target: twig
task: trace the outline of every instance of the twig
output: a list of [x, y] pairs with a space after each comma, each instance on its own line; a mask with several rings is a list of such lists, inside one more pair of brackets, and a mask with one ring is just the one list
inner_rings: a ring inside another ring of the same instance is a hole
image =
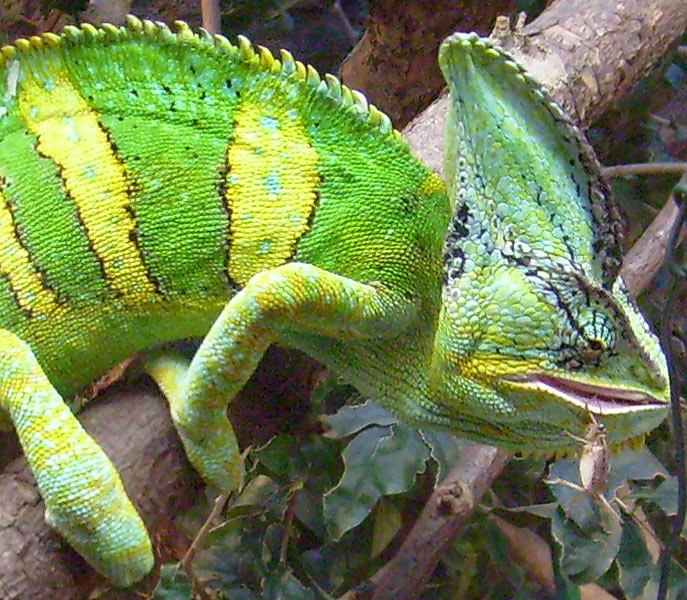
[[302, 483], [290, 495], [283, 518], [283, 533], [280, 546], [280, 551], [279, 562], [286, 565], [288, 547], [289, 541], [293, 532], [293, 522], [295, 515], [296, 501], [299, 493], [302, 488]]
[[[636, 298], [649, 284], [662, 265], [663, 260], [671, 229], [678, 215], [678, 207], [672, 195], [656, 217], [630, 250], [625, 257], [621, 273], [631, 295]], [[687, 173], [679, 181], [687, 185]], [[685, 236], [682, 234], [681, 239]]]
[[346, 14], [343, 9], [339, 0], [336, 0], [331, 9], [340, 21], [343, 29], [351, 45], [354, 45], [358, 40], [359, 36], [353, 28]]
[[444, 481], [434, 490], [424, 508], [395, 557], [381, 569], [372, 579], [373, 590], [362, 586], [347, 594], [346, 598], [381, 600], [392, 598], [398, 600], [416, 598], [426, 585], [448, 543], [471, 517], [474, 511], [476, 498], [480, 498], [511, 457], [508, 453], [493, 447], [471, 444], [463, 453], [456, 467], [452, 469]]
[[676, 174], [681, 175], [687, 171], [687, 163], [681, 162], [658, 162], [654, 163], [641, 163], [611, 166], [602, 168], [603, 175], [608, 178], [621, 177], [623, 176], [634, 175]]
[[[222, 494], [216, 497], [214, 505], [210, 513], [200, 529], [180, 562], [180, 566], [184, 569], [193, 583], [197, 593], [202, 596], [205, 595], [205, 592], [197, 577], [196, 577], [191, 563], [197, 551], [207, 536], [214, 523], [221, 513], [231, 494]], [[210, 600], [208, 596], [207, 600]]]
[[219, 4], [219, 0], [201, 0], [201, 7], [203, 23], [203, 27], [211, 34], [217, 34], [221, 33], [221, 16]]

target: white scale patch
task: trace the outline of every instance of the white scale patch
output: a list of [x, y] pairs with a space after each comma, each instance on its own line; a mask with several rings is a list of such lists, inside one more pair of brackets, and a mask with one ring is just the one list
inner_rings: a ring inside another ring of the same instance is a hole
[[6, 91], [2, 106], [0, 106], [0, 120], [8, 114], [8, 110], [7, 106], [13, 98], [17, 96], [18, 83], [20, 72], [20, 63], [16, 60], [11, 60], [7, 66], [7, 76]]

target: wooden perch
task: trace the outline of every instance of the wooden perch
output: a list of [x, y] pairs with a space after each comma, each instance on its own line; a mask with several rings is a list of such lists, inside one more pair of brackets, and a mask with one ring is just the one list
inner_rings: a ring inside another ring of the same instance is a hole
[[[191, 506], [199, 497], [204, 485], [187, 460], [170, 420], [166, 402], [151, 386], [146, 389], [107, 392], [105, 401], [99, 400], [85, 410], [80, 420], [115, 463], [127, 489], [142, 515], [153, 538], [161, 534], [175, 515]], [[23, 456], [14, 460], [0, 475], [0, 597], [4, 600], [26, 599], [39, 600], [70, 600], [87, 597], [93, 587], [103, 582], [65, 542], [45, 523], [43, 504], [38, 494], [33, 476]], [[148, 589], [155, 582], [153, 577], [138, 589]], [[140, 598], [126, 593], [120, 597]]]

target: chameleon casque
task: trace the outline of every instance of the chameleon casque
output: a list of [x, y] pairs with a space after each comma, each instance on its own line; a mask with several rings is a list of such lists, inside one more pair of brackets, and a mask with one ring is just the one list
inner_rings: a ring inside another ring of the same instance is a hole
[[[439, 426], [473, 439], [511, 449], [550, 452], [577, 449], [592, 416], [605, 426], [611, 446], [644, 435], [668, 414], [669, 393], [665, 361], [658, 344], [619, 280], [619, 221], [591, 150], [570, 120], [510, 57], [475, 35], [456, 34], [442, 44], [439, 61], [452, 93], [444, 183], [415, 157], [384, 115], [330, 76], [322, 77], [284, 52], [279, 59], [239, 38], [237, 46], [177, 23], [176, 30], [130, 17], [125, 28], [84, 26], [16, 42], [0, 51], [0, 420], [16, 429], [46, 504], [46, 519], [96, 568], [121, 587], [140, 579], [154, 564], [150, 540], [111, 463], [75, 419], [66, 401], [121, 360], [150, 349], [141, 360], [170, 401], [172, 417], [190, 459], [206, 480], [224, 491], [235, 490], [243, 465], [225, 408], [250, 376], [269, 343], [293, 345], [318, 358], [365, 394], [417, 426]], [[191, 362], [159, 347], [172, 340], [204, 338]]]

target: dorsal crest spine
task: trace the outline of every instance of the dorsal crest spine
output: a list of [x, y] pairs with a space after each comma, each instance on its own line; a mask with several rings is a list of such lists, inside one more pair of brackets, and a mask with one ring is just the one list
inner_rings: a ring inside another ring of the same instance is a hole
[[368, 102], [363, 94], [347, 87], [331, 74], [321, 77], [315, 68], [294, 59], [290, 52], [281, 49], [279, 59], [275, 58], [269, 49], [261, 46], [254, 47], [247, 38], [239, 35], [235, 45], [222, 35], [212, 35], [202, 29], [197, 34], [183, 21], [174, 22], [175, 32], [163, 23], [142, 20], [132, 15], [127, 15], [125, 26], [119, 27], [109, 24], [97, 28], [90, 24], [83, 24], [79, 27], [67, 26], [61, 35], [46, 33], [26, 39], [17, 39], [13, 45], [0, 48], [0, 67], [6, 67], [9, 62], [23, 54], [44, 51], [48, 48], [56, 48], [66, 43], [90, 42], [97, 41], [102, 44], [125, 38], [145, 37], [174, 44], [187, 44], [208, 51], [226, 54], [257, 69], [292, 79], [331, 100], [341, 109], [347, 110], [383, 135], [387, 135], [406, 145], [399, 131], [394, 129], [388, 116]]

